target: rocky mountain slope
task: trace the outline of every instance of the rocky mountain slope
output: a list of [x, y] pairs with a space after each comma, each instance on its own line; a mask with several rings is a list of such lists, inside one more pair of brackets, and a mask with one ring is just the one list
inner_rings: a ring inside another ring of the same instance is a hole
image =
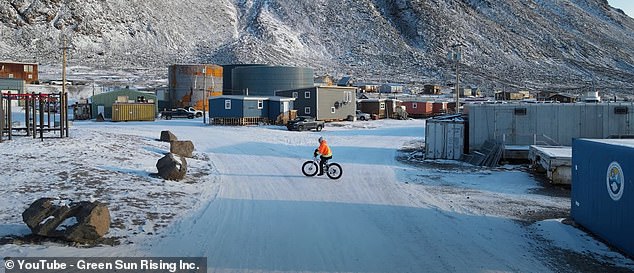
[[55, 64], [59, 62], [62, 37], [66, 37], [71, 47], [71, 64], [102, 68], [115, 67], [158, 67], [164, 74], [166, 65], [185, 62], [232, 63], [265, 63], [314, 67], [319, 74], [326, 73], [337, 76], [351, 74], [368, 81], [426, 82], [451, 83], [455, 77], [455, 64], [446, 58], [452, 44], [461, 43], [465, 45], [461, 69], [465, 82], [490, 88], [557, 89], [578, 92], [587, 91], [593, 79], [599, 90], [634, 93], [634, 20], [618, 10], [609, 6], [606, 0], [517, 0], [503, 1], [481, 0], [330, 0], [297, 1], [289, 0], [187, 0], [181, 1], [159, 0], [148, 1], [136, 0], [10, 0], [0, 2], [0, 59]]

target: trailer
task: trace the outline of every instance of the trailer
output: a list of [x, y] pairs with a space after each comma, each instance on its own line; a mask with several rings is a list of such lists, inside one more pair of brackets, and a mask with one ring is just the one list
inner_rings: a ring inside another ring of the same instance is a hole
[[529, 152], [529, 159], [531, 163], [531, 167], [539, 172], [545, 172], [552, 184], [563, 184], [570, 185], [572, 178], [571, 168], [572, 164], [572, 147], [566, 146], [552, 146], [530, 145]]

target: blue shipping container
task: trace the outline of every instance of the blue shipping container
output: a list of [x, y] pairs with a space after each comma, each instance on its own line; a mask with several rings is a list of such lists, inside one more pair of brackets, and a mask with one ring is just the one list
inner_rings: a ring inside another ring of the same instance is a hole
[[571, 213], [573, 220], [583, 226], [612, 245], [624, 251], [629, 255], [634, 255], [634, 194], [634, 186], [632, 182], [634, 171], [634, 140], [598, 140], [576, 139], [573, 141], [572, 160], [573, 169], [572, 175]]

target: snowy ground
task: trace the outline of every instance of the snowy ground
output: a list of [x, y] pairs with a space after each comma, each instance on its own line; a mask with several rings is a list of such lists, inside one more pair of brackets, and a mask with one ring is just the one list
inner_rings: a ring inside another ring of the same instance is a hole
[[[56, 242], [20, 244], [14, 240], [3, 240], [0, 250], [1, 257], [38, 256], [206, 256], [211, 272], [632, 272], [634, 263], [583, 232], [558, 220], [567, 216], [570, 203], [568, 190], [546, 186], [521, 167], [479, 168], [452, 162], [416, 162], [416, 149], [423, 140], [424, 124], [423, 120], [330, 123], [323, 132], [290, 132], [281, 127], [227, 127], [203, 126], [201, 119], [148, 122], [109, 123], [76, 122], [71, 131], [71, 138], [38, 140], [22, 137], [0, 144], [0, 195], [0, 236], [29, 234], [19, 215], [31, 202], [44, 195], [76, 200], [99, 200], [109, 204], [113, 221], [109, 235], [121, 243], [115, 246], [76, 247]], [[196, 147], [195, 158], [189, 161], [188, 178], [183, 182], [164, 181], [154, 175], [156, 162], [169, 148], [168, 144], [156, 141], [162, 130], [171, 130], [182, 140], [192, 140]], [[323, 177], [306, 177], [301, 174], [301, 163], [310, 157], [320, 135], [327, 138], [334, 152], [334, 160], [344, 167], [343, 177], [336, 181]]]

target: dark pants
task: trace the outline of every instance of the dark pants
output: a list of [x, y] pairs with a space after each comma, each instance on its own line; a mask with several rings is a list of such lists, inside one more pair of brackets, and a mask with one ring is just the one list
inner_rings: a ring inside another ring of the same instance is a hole
[[324, 155], [320, 156], [320, 174], [323, 174], [325, 165], [326, 165], [328, 160], [332, 159], [332, 156], [322, 156]]

